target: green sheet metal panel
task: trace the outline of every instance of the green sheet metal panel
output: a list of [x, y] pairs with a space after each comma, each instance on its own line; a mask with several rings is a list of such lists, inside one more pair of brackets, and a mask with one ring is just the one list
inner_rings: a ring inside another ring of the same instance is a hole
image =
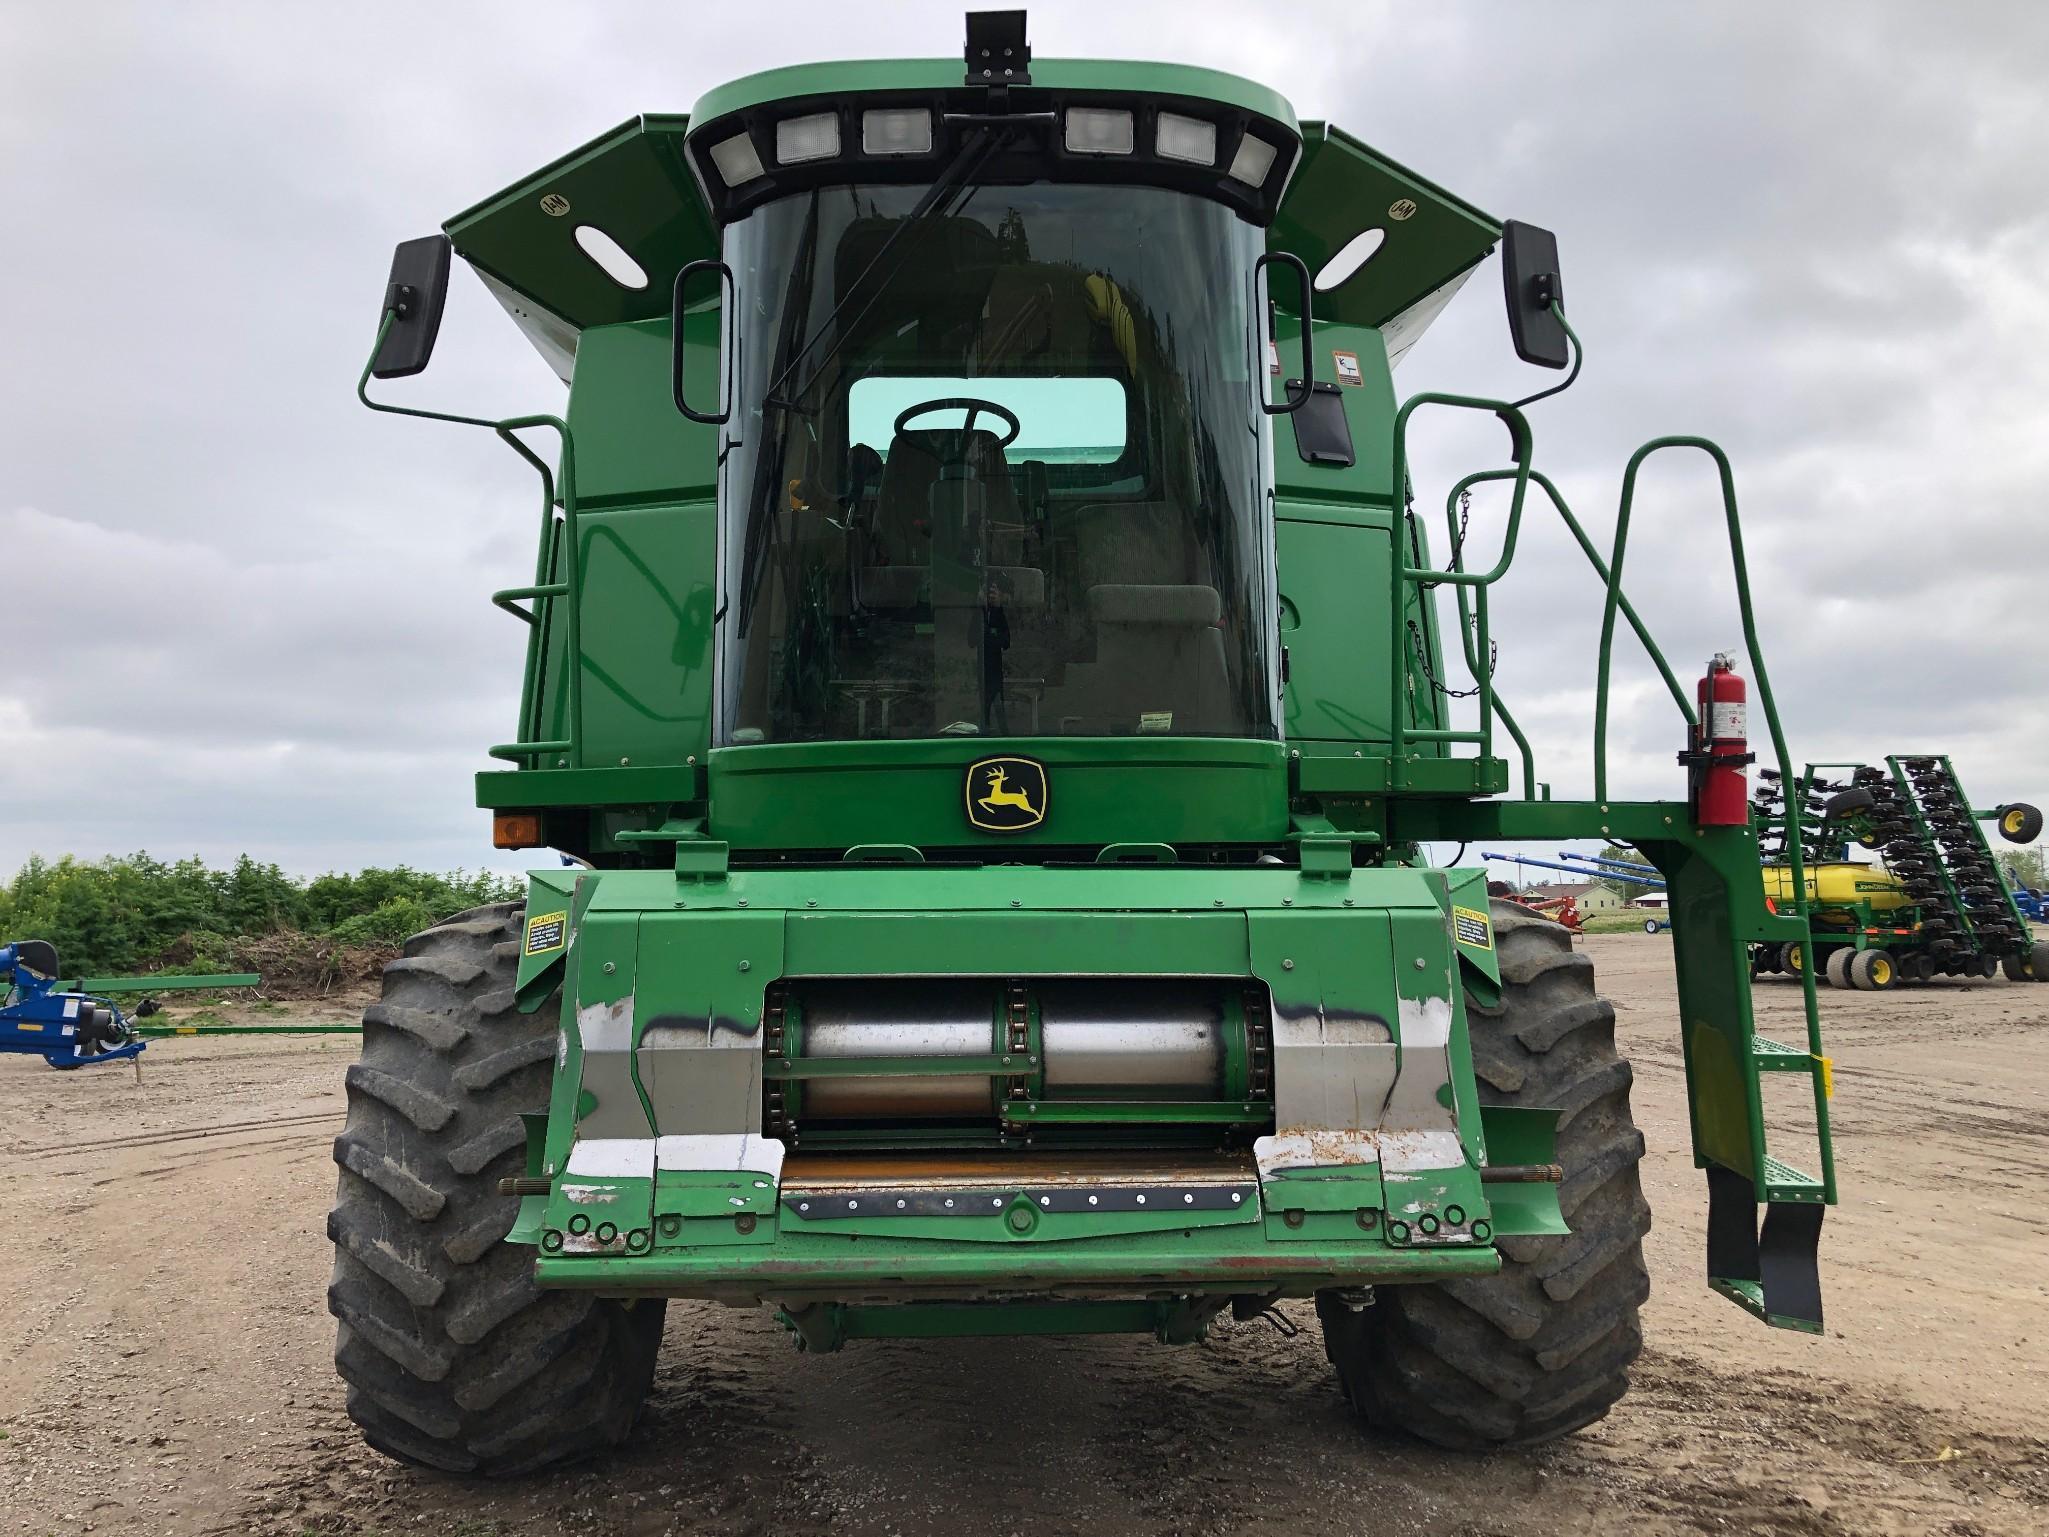
[[[718, 428], [690, 421], [674, 407], [671, 384], [671, 324], [666, 314], [657, 320], [589, 328], [580, 339], [567, 416], [577, 444], [577, 499], [584, 508], [612, 500], [710, 499], [717, 482]], [[719, 310], [709, 302], [686, 316], [686, 387], [693, 404], [715, 401], [718, 390]]]
[[[1337, 324], [1318, 312], [1311, 356], [1319, 383], [1337, 383], [1356, 461], [1350, 466], [1304, 461], [1298, 445], [1295, 414], [1276, 415], [1274, 458], [1276, 493], [1283, 506], [1296, 497], [1313, 501], [1373, 501], [1385, 506], [1392, 504], [1393, 429], [1398, 401], [1382, 334], [1370, 327]], [[1275, 319], [1276, 345], [1283, 373], [1270, 379], [1272, 401], [1282, 401], [1285, 379], [1297, 377], [1301, 359], [1299, 318], [1283, 313]], [[1356, 367], [1356, 375], [1340, 376], [1341, 357]]]
[[[1297, 254], [1315, 274], [1358, 234], [1377, 228], [1386, 232], [1383, 243], [1346, 282], [1313, 296], [1317, 316], [1351, 325], [1378, 326], [1390, 321], [1484, 258], [1500, 235], [1499, 221], [1325, 122], [1303, 123], [1304, 151], [1269, 235], [1269, 249]], [[1285, 307], [1294, 301], [1288, 282], [1275, 283], [1276, 299]]]
[[[1287, 830], [1285, 749], [1277, 742], [1216, 738], [1072, 738], [1040, 737], [771, 744], [717, 749], [709, 755], [710, 833], [738, 848], [847, 848], [858, 844], [979, 845], [991, 851], [1038, 844], [1093, 846], [1115, 843], [1278, 840]], [[975, 831], [965, 817], [966, 772], [975, 761], [1005, 755], [1027, 756], [1046, 766], [1050, 793], [1043, 823], [1026, 831], [1001, 835]]]
[[[583, 755], [587, 766], [680, 765], [706, 751], [710, 735], [715, 533], [713, 505], [708, 499], [691, 503], [605, 508], [586, 512], [578, 519], [581, 534]], [[557, 616], [549, 631], [540, 737], [562, 739], [567, 733], [565, 626]], [[577, 767], [548, 758], [540, 767]]]
[[[718, 254], [718, 234], [680, 151], [688, 117], [651, 114], [631, 120], [491, 198], [450, 218], [444, 226], [457, 251], [482, 271], [576, 329], [654, 317], [668, 312], [674, 275], [685, 261]], [[588, 223], [607, 234], [640, 265], [650, 281], [642, 288], [628, 288], [611, 278], [577, 242], [576, 229]]]
[[1389, 734], [1386, 719], [1389, 634], [1385, 616], [1389, 579], [1389, 536], [1383, 511], [1373, 527], [1283, 517], [1276, 526], [1282, 635], [1289, 657], [1289, 679], [1285, 693], [1285, 728], [1288, 739], [1377, 743], [1384, 753]]

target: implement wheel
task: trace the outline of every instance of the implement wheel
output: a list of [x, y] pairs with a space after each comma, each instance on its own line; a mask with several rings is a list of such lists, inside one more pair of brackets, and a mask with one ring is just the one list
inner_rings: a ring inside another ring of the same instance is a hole
[[1998, 830], [2006, 841], [2021, 844], [2031, 843], [2042, 834], [2044, 823], [2043, 813], [2033, 805], [2026, 803], [2012, 803], [1999, 807], [1996, 818]]
[[1899, 967], [1887, 951], [1877, 948], [1854, 952], [1847, 968], [1849, 982], [1853, 987], [1863, 990], [1885, 990], [1895, 985], [1900, 975]]
[[467, 912], [415, 937], [385, 970], [381, 1000], [365, 1012], [361, 1059], [347, 1073], [348, 1116], [333, 1153], [342, 1172], [328, 1230], [337, 1254], [327, 1301], [338, 1321], [335, 1366], [348, 1386], [347, 1409], [372, 1447], [396, 1459], [440, 1470], [496, 1476], [524, 1472], [599, 1451], [624, 1440], [649, 1388], [662, 1332], [664, 1302], [622, 1303], [535, 1287], [533, 1249], [503, 1242], [519, 1203], [496, 1192], [500, 1177], [525, 1173], [522, 1113], [546, 1109], [555, 1053], [559, 999], [523, 1015], [513, 1005], [522, 906], [507, 904]]
[[1332, 1294], [1317, 1297], [1327, 1352], [1354, 1409], [1374, 1427], [1407, 1432], [1440, 1446], [1470, 1450], [1540, 1444], [1594, 1423], [1622, 1396], [1642, 1341], [1638, 1314], [1650, 1288], [1640, 1243], [1651, 1222], [1637, 1172], [1645, 1148], [1630, 1111], [1631, 1069], [1615, 1048], [1613, 1008], [1595, 994], [1592, 961], [1572, 949], [1569, 934], [1507, 902], [1491, 903], [1504, 990], [1502, 1004], [1489, 1008], [1467, 997], [1472, 1052], [1483, 1102], [1562, 1109], [1555, 1153], [1566, 1173], [1559, 1200], [1572, 1232], [1566, 1236], [1501, 1238], [1502, 1270], [1492, 1276], [1377, 1288], [1375, 1304], [1355, 1313]]
[[1847, 989], [1852, 986], [1850, 970], [1857, 953], [1852, 947], [1844, 946], [1831, 951], [1825, 958], [1822, 975], [1830, 986]]

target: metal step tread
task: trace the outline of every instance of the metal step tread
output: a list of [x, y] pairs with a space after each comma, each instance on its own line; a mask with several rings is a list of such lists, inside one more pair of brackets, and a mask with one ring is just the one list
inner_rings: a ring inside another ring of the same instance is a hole
[[1824, 1197], [1824, 1182], [1773, 1156], [1766, 1154], [1762, 1163], [1763, 1182], [1767, 1201], [1821, 1201]]
[[1806, 1051], [1762, 1036], [1752, 1035], [1752, 1054], [1758, 1068], [1765, 1071], [1799, 1071], [1811, 1069], [1816, 1065], [1816, 1059]]
[[1770, 1326], [1820, 1335], [1823, 1331], [1819, 1322], [1773, 1314], [1765, 1307], [1761, 1285], [1756, 1281], [1717, 1278], [1710, 1278], [1711, 1288]]

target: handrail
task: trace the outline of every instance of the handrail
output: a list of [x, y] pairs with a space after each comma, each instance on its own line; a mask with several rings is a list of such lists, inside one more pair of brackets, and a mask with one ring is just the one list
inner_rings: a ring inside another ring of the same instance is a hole
[[1422, 392], [1407, 399], [1398, 411], [1393, 428], [1392, 483], [1396, 488], [1407, 484], [1406, 430], [1410, 416], [1421, 406], [1435, 404], [1494, 415], [1508, 428], [1515, 459], [1515, 485], [1502, 552], [1494, 568], [1485, 574], [1410, 566], [1399, 530], [1391, 527], [1391, 568], [1389, 702], [1390, 757], [1398, 766], [1410, 741], [1478, 742], [1485, 757], [1491, 744], [1494, 703], [1489, 680], [1480, 677], [1480, 727], [1478, 733], [1414, 728], [1405, 724], [1404, 686], [1410, 675], [1404, 662], [1408, 588], [1411, 582], [1477, 587], [1481, 594], [1478, 612], [1478, 655], [1488, 654], [1490, 638], [1485, 589], [1504, 574], [1512, 561], [1530, 474], [1532, 436], [1523, 412], [1506, 402], [1439, 392]]
[[[1621, 491], [1604, 608], [1596, 703], [1596, 799], [1607, 798], [1606, 736], [1612, 644], [1636, 481], [1643, 461], [1666, 448], [1695, 448], [1707, 454], [1717, 466], [1745, 647], [1783, 784], [1792, 784], [1791, 761], [1758, 638], [1730, 461], [1719, 445], [1704, 437], [1676, 435], [1653, 439], [1639, 448], [1628, 461]], [[1804, 916], [1806, 887], [1803, 850], [1794, 797], [1787, 796], [1781, 810], [1796, 916]], [[1835, 1185], [1826, 1090], [1820, 1075], [1815, 1075], [1814, 1096], [1825, 1187], [1833, 1200]], [[1807, 963], [1800, 968], [1810, 1056], [1823, 1056], [1811, 943]], [[1763, 1157], [1761, 1107], [1753, 1106], [1752, 1128], [1758, 1156]]]
[[[567, 767], [580, 766], [582, 734], [582, 663], [578, 517], [573, 434], [564, 419], [547, 413], [492, 419], [384, 403], [371, 399], [366, 391], [378, 356], [397, 313], [388, 307], [357, 385], [358, 400], [372, 411], [488, 428], [525, 460], [541, 478], [542, 518], [533, 584], [493, 593], [492, 602], [529, 625], [520, 707], [519, 741], [490, 747], [488, 756], [516, 763], [556, 752], [567, 756]], [[541, 676], [545, 663], [541, 602], [550, 614], [557, 599], [566, 599], [567, 729], [565, 738], [540, 740]], [[552, 429], [560, 439], [559, 475], [516, 434], [533, 427]], [[555, 508], [562, 507], [561, 577], [554, 581]], [[532, 611], [514, 605], [523, 596], [536, 602]]]
[[[1392, 756], [1399, 761], [1410, 741], [1477, 742], [1482, 756], [1491, 756], [1493, 716], [1498, 712], [1523, 754], [1525, 799], [1535, 798], [1534, 756], [1525, 735], [1494, 694], [1488, 592], [1513, 563], [1528, 486], [1533, 482], [1545, 492], [1604, 585], [1603, 621], [1597, 673], [1594, 772], [1596, 801], [1608, 800], [1607, 728], [1617, 614], [1626, 619], [1665, 683], [1692, 736], [1698, 730], [1698, 717], [1655, 639], [1621, 588], [1638, 472], [1646, 458], [1668, 447], [1696, 448], [1708, 454], [1717, 465], [1746, 651], [1783, 784], [1792, 784], [1791, 760], [1757, 634], [1731, 466], [1719, 446], [1700, 436], [1666, 436], [1646, 442], [1628, 460], [1620, 496], [1613, 547], [1606, 564], [1552, 481], [1530, 466], [1531, 436], [1518, 404], [1428, 392], [1411, 397], [1398, 411], [1393, 428], [1393, 485], [1407, 485], [1406, 431], [1411, 414], [1423, 404], [1442, 404], [1496, 415], [1510, 428], [1515, 464], [1465, 476], [1446, 497], [1452, 570], [1410, 566], [1400, 530], [1393, 527], [1389, 731]], [[1457, 594], [1462, 646], [1476, 686], [1481, 718], [1479, 731], [1419, 730], [1404, 725], [1403, 685], [1410, 675], [1402, 645], [1410, 584], [1450, 584]], [[1467, 572], [1456, 522], [1457, 499], [1476, 484], [1513, 478], [1514, 486], [1500, 557], [1486, 572]], [[1789, 796], [1781, 811], [1797, 918], [1805, 913], [1805, 872], [1795, 800]], [[1835, 1179], [1824, 1074], [1814, 1074], [1815, 1109], [1828, 1199], [1834, 1198]], [[1809, 1056], [1823, 1058], [1812, 964], [1800, 968]], [[1757, 1170], [1765, 1168], [1761, 1092], [1752, 1081], [1751, 1129]]]
[[[1617, 591], [1620, 610], [1659, 671], [1690, 730], [1696, 725], [1695, 713], [1671, 667], [1627, 596]], [[1544, 491], [1605, 587], [1610, 579], [1608, 566], [1550, 478], [1541, 471], [1531, 469], [1528, 480]], [[1455, 509], [1460, 497], [1474, 485], [1508, 478], [1517, 472], [1503, 468], [1472, 473], [1457, 483], [1446, 496], [1447, 532], [1453, 536], [1455, 562], [1463, 558], [1456, 541]], [[1525, 765], [1525, 799], [1535, 799], [1533, 755], [1529, 743], [1496, 694], [1494, 706], [1519, 747]], [[1471, 617], [1465, 585], [1455, 587], [1463, 634], [1470, 629]], [[1469, 667], [1476, 681], [1491, 690], [1491, 676], [1484, 679], [1469, 635], [1466, 648]]]

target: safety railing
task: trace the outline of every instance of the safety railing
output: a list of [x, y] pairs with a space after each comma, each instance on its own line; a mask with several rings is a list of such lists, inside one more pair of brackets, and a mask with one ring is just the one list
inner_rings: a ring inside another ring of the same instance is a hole
[[[1462, 649], [1476, 688], [1478, 729], [1422, 728], [1408, 723], [1408, 668], [1390, 666], [1388, 718], [1391, 754], [1398, 767], [1412, 743], [1472, 744], [1483, 757], [1493, 757], [1494, 720], [1498, 716], [1521, 754], [1524, 799], [1538, 798], [1534, 756], [1527, 736], [1499, 700], [1493, 681], [1490, 593], [1512, 566], [1530, 485], [1542, 489], [1605, 588], [1597, 674], [1593, 771], [1596, 802], [1610, 798], [1607, 747], [1614, 641], [1618, 616], [1627, 622], [1664, 681], [1693, 741], [1698, 719], [1662, 650], [1621, 587], [1639, 473], [1646, 460], [1665, 449], [1690, 448], [1707, 454], [1717, 467], [1745, 649], [1783, 784], [1792, 784], [1791, 760], [1758, 637], [1731, 464], [1722, 449], [1708, 438], [1669, 435], [1648, 441], [1630, 457], [1625, 471], [1611, 550], [1606, 562], [1553, 483], [1531, 466], [1533, 435], [1519, 403], [1427, 391], [1408, 398], [1397, 412], [1393, 428], [1392, 484], [1408, 485], [1407, 432], [1412, 415], [1427, 405], [1474, 411], [1497, 417], [1509, 431], [1513, 464], [1465, 476], [1448, 493], [1445, 506], [1452, 551], [1449, 570], [1410, 562], [1405, 539], [1392, 539], [1390, 607], [1391, 658], [1401, 659], [1411, 593], [1446, 584], [1457, 593]], [[1487, 571], [1467, 571], [1457, 511], [1461, 498], [1476, 484], [1513, 481], [1501, 552]], [[1795, 916], [1805, 916], [1805, 872], [1794, 805], [1782, 806]], [[1832, 1201], [1836, 1185], [1829, 1136], [1826, 1073], [1812, 1074], [1825, 1189]], [[1818, 1065], [1824, 1056], [1813, 967], [1800, 970], [1809, 1056]], [[1753, 1104], [1752, 1127], [1757, 1168], [1766, 1164], [1761, 1105]], [[1580, 345], [1567, 323], [1577, 360]]]
[[[542, 487], [541, 522], [533, 583], [492, 593], [491, 603], [523, 621], [529, 629], [522, 682], [518, 740], [488, 748], [492, 758], [538, 767], [541, 758], [554, 755], [560, 767], [581, 767], [582, 688], [579, 535], [573, 436], [567, 422], [549, 413], [491, 419], [383, 403], [370, 398], [367, 391], [373, 368], [396, 315], [388, 308], [357, 386], [358, 399], [369, 409], [385, 413], [489, 428], [536, 471]], [[556, 606], [560, 603], [566, 654], [566, 736], [541, 739], [543, 700], [542, 680], [549, 634], [557, 618]], [[560, 443], [559, 473], [517, 435], [532, 427], [554, 430]]]

